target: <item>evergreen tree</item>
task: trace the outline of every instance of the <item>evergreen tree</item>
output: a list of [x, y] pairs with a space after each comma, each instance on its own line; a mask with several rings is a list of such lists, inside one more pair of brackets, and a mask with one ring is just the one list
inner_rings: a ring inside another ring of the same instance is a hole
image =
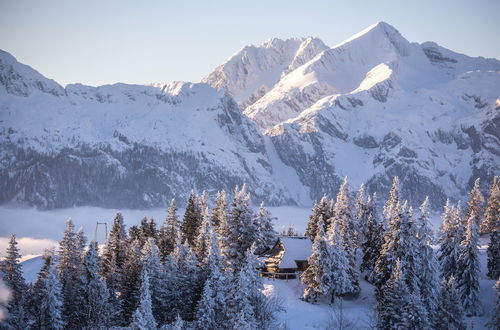
[[175, 203], [175, 199], [172, 199], [169, 207], [167, 211], [167, 217], [164, 223], [160, 229], [158, 236], [157, 243], [161, 258], [162, 262], [164, 262], [167, 256], [172, 253], [175, 247], [177, 238], [179, 234], [180, 229], [180, 225], [177, 214], [177, 209]]
[[140, 277], [140, 296], [139, 300], [138, 305], [132, 316], [132, 322], [129, 328], [136, 330], [146, 330], [157, 329], [157, 324], [153, 315], [152, 308], [151, 293], [149, 285], [150, 281], [148, 274], [148, 270], [143, 266]]
[[490, 235], [490, 242], [487, 251], [488, 258], [487, 261], [487, 267], [488, 271], [487, 274], [491, 279], [500, 278], [500, 229], [493, 231]]
[[114, 219], [112, 228], [107, 238], [102, 258], [101, 271], [102, 276], [106, 278], [112, 275], [119, 277], [122, 272], [126, 257], [127, 236], [123, 218], [121, 213], [117, 213]]
[[187, 241], [190, 247], [194, 248], [196, 237], [197, 237], [201, 221], [201, 211], [197, 202], [198, 198], [194, 192], [191, 192], [189, 197], [181, 227], [183, 242]]
[[246, 185], [243, 185], [241, 189], [236, 188], [233, 199], [229, 207], [224, 221], [220, 226], [220, 243], [222, 255], [224, 256], [226, 268], [236, 274], [242, 268], [245, 258], [246, 252], [256, 240], [256, 230], [254, 221], [254, 216], [251, 204], [250, 196], [247, 192]]
[[453, 276], [448, 279], [443, 278], [441, 284], [441, 288], [433, 326], [437, 330], [465, 330], [466, 326], [463, 320], [463, 311], [461, 302], [457, 292], [455, 280]]
[[222, 191], [218, 191], [216, 197], [215, 205], [212, 211], [211, 217], [213, 228], [218, 232], [221, 222], [222, 224], [225, 220], [226, 208], [226, 193], [223, 189]]
[[366, 217], [366, 227], [362, 245], [363, 258], [360, 270], [362, 271], [366, 271], [368, 275], [366, 278], [372, 281], [372, 278], [376, 261], [381, 251], [384, 240], [384, 232], [383, 223], [377, 218], [376, 203], [376, 195], [374, 192], [373, 196], [369, 196], [366, 206], [366, 211], [364, 216]]
[[122, 325], [126, 325], [130, 323], [132, 315], [137, 308], [139, 303], [140, 291], [140, 278], [142, 270], [142, 263], [139, 261], [141, 257], [141, 243], [139, 239], [135, 239], [130, 242], [127, 251], [127, 256], [123, 268], [123, 275], [122, 275], [119, 287], [120, 295], [119, 294], [122, 310], [122, 317], [121, 319]]
[[499, 177], [495, 176], [492, 184], [489, 191], [489, 196], [486, 208], [484, 214], [484, 220], [482, 224], [480, 229], [480, 233], [483, 234], [490, 233], [494, 231], [500, 231], [500, 184]]
[[148, 271], [149, 276], [149, 287], [151, 292], [152, 310], [156, 321], [160, 324], [164, 324], [168, 322], [168, 315], [165, 314], [168, 307], [168, 297], [166, 284], [168, 283], [166, 279], [166, 274], [161, 263], [159, 250], [153, 238], [149, 238], [143, 248], [142, 253], [142, 267]]
[[394, 218], [398, 216], [400, 210], [399, 209], [400, 202], [399, 199], [399, 179], [396, 175], [393, 179], [393, 180], [390, 192], [389, 198], [384, 205], [383, 214], [387, 222], [390, 223]]
[[316, 238], [318, 230], [318, 223], [321, 216], [323, 218], [324, 226], [323, 230], [326, 232], [328, 228], [330, 221], [331, 216], [332, 218], [332, 207], [330, 206], [330, 202], [325, 194], [321, 199], [319, 203], [315, 202], [312, 211], [306, 230], [305, 235], [309, 237], [313, 240]]
[[435, 253], [431, 246], [433, 239], [433, 233], [429, 225], [429, 214], [428, 210], [429, 200], [427, 196], [420, 207], [420, 215], [417, 220], [417, 242], [416, 250], [418, 254], [417, 275], [419, 290], [418, 294], [422, 297], [422, 301], [426, 309], [429, 319], [432, 319], [435, 310], [437, 306], [438, 293], [439, 289], [438, 275], [438, 268]]
[[202, 266], [205, 266], [207, 261], [206, 259], [208, 255], [210, 245], [212, 228], [211, 221], [208, 211], [208, 207], [204, 207], [206, 208], [202, 211], [202, 219], [197, 237], [196, 238], [195, 245], [191, 248], [197, 257]]
[[346, 176], [340, 187], [333, 209], [333, 215], [330, 221], [329, 227], [335, 225], [337, 226], [344, 245], [344, 250], [349, 263], [347, 269], [349, 273], [351, 280], [353, 292], [359, 292], [359, 282], [358, 278], [359, 276], [356, 269], [356, 248], [360, 245], [357, 241], [359, 235], [355, 226], [353, 216], [351, 210], [351, 204], [348, 189], [348, 181]]
[[484, 202], [484, 198], [480, 190], [480, 180], [481, 179], [477, 178], [474, 183], [473, 187], [469, 193], [470, 198], [469, 199], [465, 215], [464, 219], [463, 217], [464, 226], [466, 226], [471, 216], [474, 215], [474, 220], [476, 223], [477, 228], [480, 228], [482, 224], [481, 218], [482, 212], [482, 205]]
[[64, 324], [62, 316], [63, 303], [62, 290], [61, 284], [55, 270], [51, 257], [44, 271], [44, 275], [39, 276], [39, 283], [40, 287], [37, 295], [39, 296], [38, 306], [40, 314], [36, 318], [37, 322], [36, 327], [42, 329], [64, 329]]
[[260, 205], [259, 210], [255, 217], [255, 222], [257, 229], [256, 242], [256, 254], [260, 255], [262, 253], [273, 246], [277, 239], [277, 235], [274, 229], [272, 222], [274, 218], [272, 217], [270, 212], [268, 211], [263, 202]]
[[77, 238], [72, 220], [70, 218], [66, 224], [66, 228], [62, 240], [59, 244], [59, 262], [57, 268], [62, 286], [63, 298], [63, 317], [67, 328], [72, 329], [77, 329], [82, 327], [84, 321], [81, 307], [82, 303], [81, 258], [82, 249], [79, 243], [83, 240]]
[[180, 300], [176, 307], [179, 311], [181, 316], [184, 320], [190, 321], [194, 319], [194, 313], [196, 308], [196, 304], [202, 291], [203, 283], [200, 279], [200, 275], [198, 265], [198, 261], [196, 256], [187, 243], [181, 244], [179, 240], [173, 255], [176, 265], [175, 274], [177, 295], [178, 293]]
[[478, 246], [477, 217], [472, 210], [468, 220], [465, 236], [461, 244], [461, 252], [458, 261], [458, 269], [459, 269], [457, 281], [461, 299], [465, 312], [467, 316], [478, 316], [482, 315], [482, 308], [479, 299], [479, 278], [480, 266], [478, 254]]
[[408, 329], [413, 329], [417, 330], [422, 329], [430, 329], [430, 322], [428, 313], [426, 308], [421, 298], [419, 293], [414, 293], [409, 295], [406, 306], [405, 314], [404, 312], [405, 317], [402, 322], [404, 326], [399, 328]]
[[365, 236], [367, 235], [368, 225], [368, 220], [369, 212], [368, 201], [365, 200], [365, 187], [362, 183], [358, 191], [357, 198], [355, 204], [355, 224], [356, 232], [358, 236], [356, 239], [357, 244], [356, 247], [360, 247], [365, 240]]
[[145, 217], [141, 220], [140, 229], [141, 233], [140, 236], [142, 245], [144, 245], [149, 238], [157, 239], [157, 231], [156, 224], [153, 218], [152, 218], [148, 221], [147, 217]]
[[442, 226], [441, 226], [438, 240], [439, 246], [438, 260], [440, 265], [441, 277], [446, 278], [457, 275], [457, 263], [460, 250], [460, 244], [463, 231], [461, 227], [463, 225], [461, 221], [458, 209], [452, 206], [451, 205], [449, 200], [447, 200], [442, 217]]
[[377, 310], [378, 314], [378, 320], [377, 329], [406, 329], [408, 324], [408, 319], [410, 311], [407, 310], [408, 304], [410, 299], [410, 295], [403, 275], [401, 261], [397, 259], [389, 280], [384, 284], [384, 288], [378, 298]]
[[83, 304], [81, 307], [84, 311], [84, 328], [91, 329], [103, 329], [109, 326], [108, 316], [109, 318], [111, 311], [108, 304], [109, 298], [109, 293], [104, 281], [99, 274], [99, 267], [100, 259], [98, 253], [97, 241], [94, 241], [89, 244], [88, 250], [84, 258], [83, 289]]
[[27, 301], [27, 287], [23, 276], [22, 267], [19, 261], [21, 257], [17, 245], [16, 236], [14, 233], [10, 238], [6, 252], [6, 256], [1, 265], [1, 272], [3, 275], [3, 280], [11, 292], [11, 297], [7, 307], [8, 314], [5, 322], [7, 326], [16, 329], [23, 329], [28, 327], [28, 317], [27, 312], [25, 309], [25, 304]]
[[494, 287], [496, 290], [496, 301], [494, 309], [492, 312], [492, 319], [488, 322], [487, 326], [491, 329], [494, 330], [498, 330], [500, 326], [500, 278], [499, 278], [496, 283]]

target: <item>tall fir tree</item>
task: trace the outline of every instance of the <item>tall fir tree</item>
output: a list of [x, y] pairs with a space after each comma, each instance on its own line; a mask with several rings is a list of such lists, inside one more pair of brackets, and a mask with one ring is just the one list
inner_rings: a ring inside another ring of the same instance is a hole
[[126, 231], [124, 221], [122, 214], [118, 212], [114, 219], [112, 228], [107, 238], [102, 258], [101, 273], [105, 278], [107, 278], [112, 275], [119, 277], [123, 270], [123, 267], [125, 263], [127, 251], [126, 250], [128, 237]]
[[223, 190], [217, 192], [215, 204], [211, 214], [212, 225], [216, 232], [218, 232], [220, 225], [225, 221], [226, 209], [226, 192]]
[[357, 243], [357, 247], [361, 247], [362, 244], [365, 240], [365, 236], [367, 235], [368, 225], [368, 217], [369, 215], [368, 202], [365, 195], [365, 188], [364, 184], [361, 184], [357, 196], [355, 204], [355, 226], [358, 236], [356, 239]]
[[484, 215], [484, 219], [481, 225], [480, 232], [481, 234], [485, 234], [490, 233], [494, 231], [500, 231], [500, 181], [498, 176], [495, 176], [489, 191], [489, 196], [485, 210]]
[[64, 324], [62, 315], [63, 305], [62, 289], [61, 284], [57, 275], [56, 270], [51, 257], [50, 260], [47, 264], [46, 273], [40, 277], [40, 285], [38, 295], [40, 299], [38, 305], [40, 314], [36, 318], [37, 321], [34, 326], [40, 329], [64, 329], [65, 324]]
[[500, 229], [498, 230], [494, 230], [490, 235], [490, 242], [487, 249], [487, 267], [488, 271], [487, 272], [487, 276], [492, 279], [499, 278], [500, 276]]
[[195, 245], [196, 238], [198, 234], [199, 229], [201, 222], [201, 211], [199, 207], [198, 198], [196, 194], [192, 191], [188, 199], [188, 204], [187, 204], [182, 224], [181, 225], [181, 229], [183, 241], [187, 241], [190, 247], [193, 248]]
[[29, 324], [28, 319], [28, 311], [26, 310], [27, 296], [27, 291], [28, 289], [23, 276], [22, 268], [20, 261], [21, 256], [17, 244], [16, 236], [14, 233], [10, 238], [6, 252], [6, 256], [1, 265], [1, 273], [3, 273], [3, 280], [10, 290], [11, 294], [10, 300], [7, 306], [7, 310], [8, 314], [5, 323], [8, 327], [15, 329], [22, 329], [27, 328]]
[[199, 229], [198, 234], [196, 238], [195, 243], [192, 249], [199, 261], [201, 266], [206, 266], [207, 258], [209, 250], [210, 243], [211, 237], [212, 225], [207, 206], [206, 205], [203, 211], [202, 209], [202, 218]]
[[166, 277], [167, 275], [162, 265], [159, 250], [153, 238], [149, 238], [146, 242], [143, 248], [141, 257], [142, 267], [148, 271], [149, 282], [149, 286], [151, 293], [151, 299], [153, 315], [158, 324], [164, 324], [168, 322], [168, 315], [165, 313], [168, 307], [167, 282]]
[[203, 284], [200, 280], [200, 275], [197, 258], [195, 254], [189, 246], [187, 241], [182, 244], [179, 241], [174, 251], [173, 256], [175, 258], [176, 270], [176, 277], [177, 285], [176, 289], [181, 299], [179, 303], [176, 307], [179, 311], [182, 318], [187, 321], [193, 321], [197, 302], [202, 292]]
[[478, 229], [481, 228], [482, 222], [482, 206], [484, 202], [484, 197], [480, 190], [480, 180], [481, 179], [477, 178], [474, 183], [473, 187], [469, 193], [469, 199], [466, 210], [465, 215], [463, 219], [464, 226], [466, 226], [471, 216], [474, 215], [474, 220]]
[[323, 230], [326, 232], [330, 222], [330, 218], [332, 217], [332, 209], [331, 204], [325, 194], [317, 204], [315, 201], [312, 211], [308, 224], [306, 229], [305, 236], [310, 237], [312, 241], [316, 238], [318, 231], [318, 223], [321, 216], [324, 224]]
[[437, 330], [465, 330], [466, 326], [463, 319], [464, 314], [461, 302], [457, 291], [455, 279], [452, 275], [449, 279], [443, 278], [441, 282], [441, 287], [436, 311], [433, 323], [433, 327]]
[[377, 216], [376, 205], [376, 193], [368, 197], [365, 216], [366, 216], [366, 227], [361, 247], [363, 256], [360, 271], [366, 271], [367, 275], [365, 278], [371, 282], [373, 282], [373, 276], [376, 261], [381, 251], [384, 240], [384, 228], [382, 223]]
[[240, 188], [236, 187], [233, 199], [229, 206], [224, 222], [220, 226], [220, 241], [221, 251], [225, 261], [226, 269], [236, 274], [242, 267], [244, 263], [246, 252], [256, 240], [256, 230], [250, 196], [245, 185]]
[[167, 211], [167, 216], [163, 224], [160, 229], [158, 234], [157, 243], [161, 258], [162, 262], [165, 262], [167, 256], [172, 253], [175, 247], [177, 238], [179, 234], [180, 228], [180, 223], [178, 219], [177, 212], [177, 208], [175, 203], [175, 199], [170, 200], [170, 205]]
[[123, 326], [130, 323], [133, 314], [139, 304], [140, 292], [140, 278], [142, 270], [142, 263], [140, 262], [142, 245], [140, 239], [132, 239], [127, 247], [127, 256], [123, 268], [123, 274], [121, 277], [119, 288], [120, 295], [119, 295], [122, 313], [121, 321]]
[[476, 220], [477, 218], [472, 210], [468, 220], [464, 239], [461, 243], [461, 251], [459, 256], [457, 268], [460, 270], [457, 275], [457, 283], [465, 313], [468, 316], [478, 316], [482, 315], [482, 307], [479, 298], [479, 283], [480, 265], [478, 252], [478, 229]]
[[156, 227], [156, 223], [152, 217], [149, 221], [148, 221], [147, 217], [144, 217], [141, 221], [140, 225], [140, 229], [141, 233], [140, 235], [142, 246], [144, 245], [149, 238], [157, 239], [158, 231]]
[[277, 239], [277, 234], [273, 226], [272, 222], [274, 218], [272, 217], [270, 212], [268, 211], [263, 202], [262, 202], [256, 215], [254, 220], [256, 227], [256, 232], [257, 230], [255, 245], [256, 243], [256, 254], [260, 254], [270, 248], [274, 245]]
[[438, 259], [440, 267], [441, 277], [446, 278], [457, 275], [457, 264], [460, 251], [460, 244], [463, 233], [463, 224], [461, 220], [458, 208], [451, 205], [450, 201], [447, 200], [442, 217], [442, 224], [440, 229], [438, 241], [439, 245]]
[[84, 328], [89, 329], [104, 329], [110, 326], [109, 317], [112, 311], [108, 304], [109, 300], [109, 292], [104, 281], [99, 274], [99, 269], [100, 259], [98, 249], [97, 241], [92, 241], [89, 246], [84, 258], [83, 268], [84, 268], [82, 279], [83, 279], [83, 304], [81, 307], [84, 311]]
[[383, 214], [387, 222], [390, 223], [392, 219], [394, 219], [398, 214], [400, 210], [399, 209], [400, 204], [399, 197], [399, 179], [397, 176], [393, 178], [392, 186], [391, 186], [389, 198], [384, 205]]
[[130, 329], [139, 330], [146, 330], [157, 329], [157, 324], [155, 319], [153, 315], [152, 306], [150, 286], [150, 281], [147, 268], [143, 267], [140, 276], [139, 280], [140, 284], [140, 295], [137, 308], [133, 313], [132, 317], [132, 321], [130, 325]]
[[66, 227], [62, 240], [59, 244], [59, 262], [57, 267], [62, 286], [64, 306], [63, 313], [65, 324], [68, 329], [77, 329], [82, 327], [84, 321], [81, 307], [82, 303], [81, 258], [82, 250], [80, 244], [83, 241], [81, 239], [77, 240], [72, 220], [70, 219], [66, 222]]

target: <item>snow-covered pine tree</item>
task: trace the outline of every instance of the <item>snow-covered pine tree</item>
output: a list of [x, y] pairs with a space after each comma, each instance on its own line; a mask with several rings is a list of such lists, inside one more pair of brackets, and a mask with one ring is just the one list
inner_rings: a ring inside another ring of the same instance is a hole
[[462, 228], [461, 230], [462, 223], [457, 209], [451, 205], [449, 200], [447, 200], [442, 217], [442, 224], [440, 230], [438, 241], [439, 245], [438, 260], [440, 265], [441, 277], [446, 279], [452, 276], [457, 276], [457, 263], [460, 250], [460, 243], [462, 235]]
[[406, 305], [406, 318], [403, 320], [404, 326], [400, 327], [400, 329], [430, 329], [430, 321], [428, 313], [419, 293], [416, 292], [409, 295], [408, 301]]
[[123, 325], [129, 324], [133, 313], [137, 308], [139, 301], [140, 291], [140, 277], [142, 269], [142, 263], [140, 262], [141, 254], [141, 241], [138, 239], [134, 239], [128, 242], [127, 255], [124, 265], [119, 288], [120, 296], [119, 294], [122, 310], [122, 316], [121, 320]]
[[419, 275], [421, 271], [422, 259], [421, 251], [419, 249], [420, 247], [417, 240], [417, 225], [414, 216], [413, 209], [407, 205], [406, 200], [402, 207], [402, 214], [397, 247], [395, 251], [398, 258], [400, 258], [404, 266], [403, 272], [406, 283], [407, 283], [408, 289], [411, 294], [416, 293], [420, 294], [420, 288]]
[[417, 245], [416, 250], [419, 255], [417, 270], [417, 274], [419, 289], [418, 293], [421, 297], [429, 317], [429, 319], [432, 319], [437, 306], [437, 302], [439, 290], [439, 274], [437, 261], [434, 250], [431, 246], [433, 239], [433, 233], [429, 225], [429, 212], [428, 210], [429, 200], [427, 196], [420, 207], [420, 214], [416, 221], [417, 229]]
[[474, 214], [474, 220], [478, 229], [482, 226], [482, 206], [484, 202], [484, 197], [480, 190], [480, 180], [481, 179], [477, 178], [474, 183], [473, 187], [469, 193], [470, 198], [469, 199], [466, 210], [465, 215], [463, 219], [464, 226], [466, 226], [472, 214]]
[[378, 320], [377, 329], [406, 329], [407, 321], [408, 317], [410, 316], [407, 310], [407, 306], [410, 298], [410, 294], [405, 281], [400, 259], [396, 259], [390, 278], [384, 285], [377, 299], [377, 306]]
[[326, 241], [326, 238], [324, 230], [324, 222], [321, 214], [318, 223], [316, 237], [313, 242], [311, 255], [308, 259], [308, 267], [302, 274], [300, 278], [301, 281], [306, 287], [303, 292], [302, 299], [308, 302], [317, 302], [318, 300], [324, 293], [321, 279], [324, 275], [324, 271], [323, 267], [327, 266], [328, 248]]
[[366, 205], [366, 227], [361, 249], [362, 247], [363, 256], [360, 271], [366, 271], [367, 275], [365, 278], [372, 281], [372, 278], [376, 261], [380, 254], [384, 240], [384, 228], [382, 223], [377, 216], [376, 203], [376, 192], [371, 196], [369, 196]]
[[172, 253], [175, 247], [177, 238], [179, 234], [180, 228], [180, 223], [178, 219], [177, 212], [177, 208], [175, 203], [175, 199], [170, 200], [170, 205], [167, 211], [167, 216], [163, 224], [160, 229], [158, 234], [157, 243], [161, 258], [162, 262], [165, 261], [167, 256]]
[[368, 203], [365, 194], [365, 188], [364, 184], [361, 184], [357, 196], [355, 204], [355, 225], [356, 231], [358, 235], [357, 239], [358, 245], [357, 247], [361, 247], [362, 244], [365, 240], [365, 235], [367, 234], [368, 226], [368, 214], [369, 216]]
[[484, 217], [480, 230], [480, 234], [486, 234], [491, 232], [495, 230], [500, 230], [500, 181], [498, 176], [495, 176], [489, 191], [489, 197], [485, 208]]
[[465, 330], [466, 326], [463, 319], [464, 314], [461, 302], [457, 291], [455, 279], [454, 279], [453, 274], [449, 279], [443, 278], [441, 282], [441, 287], [438, 302], [438, 304], [435, 315], [433, 319], [433, 327], [437, 330], [448, 330], [452, 329], [457, 330]]
[[272, 222], [274, 219], [271, 214], [267, 209], [264, 204], [264, 202], [262, 202], [256, 215], [254, 221], [256, 225], [257, 229], [256, 242], [255, 240], [256, 248], [255, 253], [258, 255], [262, 253], [273, 246], [276, 242], [277, 238], [277, 234], [274, 229]]
[[389, 198], [384, 205], [383, 214], [387, 222], [390, 223], [392, 219], [394, 219], [398, 214], [400, 210], [399, 209], [400, 204], [399, 199], [399, 179], [396, 175], [393, 179], [393, 180], [390, 192]]
[[220, 224], [225, 221], [224, 220], [226, 212], [226, 192], [223, 190], [217, 192], [215, 204], [211, 214], [211, 217], [213, 228], [218, 232]]
[[192, 249], [195, 245], [195, 241], [198, 234], [199, 229], [201, 221], [201, 211], [199, 208], [198, 198], [196, 194], [192, 191], [189, 197], [181, 227], [183, 242], [187, 240], [188, 244]]
[[324, 231], [326, 232], [330, 222], [330, 218], [332, 217], [332, 209], [331, 204], [325, 194], [321, 199], [319, 203], [315, 202], [313, 206], [311, 215], [306, 229], [305, 236], [307, 236], [313, 240], [316, 238], [318, 230], [318, 224], [320, 216], [323, 218], [324, 226]]
[[495, 306], [492, 312], [492, 317], [490, 321], [489, 321], [487, 325], [490, 329], [494, 330], [498, 330], [499, 329], [500, 321], [500, 278], [499, 278], [496, 283], [494, 287], [496, 290], [496, 301]]
[[143, 268], [147, 269], [149, 276], [149, 285], [151, 293], [152, 308], [154, 317], [158, 324], [164, 324], [168, 322], [166, 312], [168, 307], [168, 303], [166, 274], [162, 265], [159, 250], [153, 238], [148, 238], [142, 250], [141, 262]]
[[82, 303], [81, 258], [82, 252], [77, 240], [72, 220], [68, 219], [66, 223], [66, 227], [62, 240], [59, 244], [59, 262], [57, 267], [60, 280], [62, 285], [63, 299], [63, 317], [67, 328], [72, 329], [77, 329], [82, 327], [84, 321], [81, 307]]
[[156, 227], [156, 223], [154, 219], [152, 217], [148, 222], [148, 220], [145, 216], [141, 221], [140, 227], [142, 244], [143, 246], [149, 238], [157, 239], [158, 231]]
[[196, 326], [200, 329], [211, 329], [220, 328], [226, 321], [227, 312], [226, 307], [230, 291], [228, 290], [231, 286], [229, 280], [229, 276], [224, 273], [223, 268], [223, 260], [218, 245], [217, 234], [212, 230], [207, 264], [208, 266], [207, 272], [208, 276], [205, 282], [202, 296], [198, 303], [196, 315]]
[[328, 260], [323, 264], [324, 270], [322, 281], [322, 291], [331, 297], [331, 303], [334, 303], [335, 297], [339, 297], [348, 294], [358, 292], [359, 288], [357, 281], [353, 283], [353, 275], [354, 271], [350, 268], [354, 266], [349, 261], [349, 257], [347, 252], [345, 249], [346, 245], [341, 230], [341, 224], [337, 222], [332, 222], [331, 226], [326, 236], [327, 236], [326, 240], [328, 252]]
[[104, 251], [102, 256], [101, 275], [107, 279], [112, 275], [118, 278], [122, 271], [126, 258], [127, 236], [122, 214], [118, 212], [114, 218], [113, 225], [104, 247]]
[[[344, 180], [339, 189], [333, 209], [333, 215], [330, 221], [329, 227], [333, 226], [334, 223], [337, 226], [344, 245], [344, 250], [349, 263], [347, 269], [351, 278], [353, 292], [359, 292], [359, 275], [356, 268], [356, 248], [360, 245], [357, 241], [359, 235], [354, 223], [354, 217], [351, 210], [351, 202], [349, 196], [347, 176]], [[327, 226], [327, 234], [330, 229]]]
[[14, 329], [23, 329], [28, 327], [28, 314], [26, 309], [27, 295], [27, 289], [28, 289], [23, 276], [22, 267], [19, 261], [21, 257], [17, 243], [16, 236], [14, 233], [10, 238], [6, 252], [6, 256], [1, 265], [1, 270], [0, 274], [3, 274], [3, 280], [11, 292], [11, 297], [7, 307], [8, 314], [5, 323], [6, 326]]
[[99, 268], [100, 258], [98, 252], [98, 246], [96, 241], [92, 241], [89, 245], [88, 249], [85, 255], [83, 267], [83, 294], [83, 304], [79, 307], [84, 310], [83, 315], [84, 322], [83, 327], [89, 329], [103, 329], [109, 327], [109, 316], [112, 311], [108, 305], [109, 297], [109, 292], [103, 280], [99, 274]]
[[198, 259], [202, 268], [205, 268], [209, 251], [210, 244], [211, 240], [212, 225], [207, 206], [201, 211], [202, 219], [200, 225], [199, 231], [195, 241], [195, 243], [192, 249]]
[[[165, 275], [166, 299], [165, 299], [166, 307], [164, 311], [164, 316], [167, 323], [171, 323], [174, 322], [176, 317], [180, 312], [182, 308], [184, 299], [183, 300], [182, 293], [178, 289], [182, 283], [183, 275], [179, 273], [176, 260], [174, 257], [174, 252], [168, 255], [164, 263]], [[178, 242], [180, 243], [181, 240], [179, 236]]]
[[146, 330], [157, 329], [157, 324], [155, 319], [153, 315], [152, 306], [150, 286], [150, 281], [147, 268], [143, 267], [140, 276], [139, 280], [140, 284], [140, 290], [139, 288], [140, 295], [137, 307], [133, 313], [132, 317], [132, 321], [130, 325], [130, 329], [139, 330]]
[[240, 188], [236, 187], [233, 199], [228, 208], [224, 222], [220, 226], [220, 240], [221, 252], [224, 257], [226, 269], [236, 274], [242, 267], [244, 263], [246, 252], [256, 240], [256, 230], [254, 220], [254, 216], [251, 204], [250, 196], [245, 185]]
[[490, 235], [490, 242], [487, 251], [487, 257], [488, 255], [487, 264], [487, 270], [488, 268], [487, 276], [492, 279], [499, 278], [500, 276], [500, 227], [498, 230], [494, 230]]
[[477, 217], [472, 210], [468, 220], [464, 239], [461, 243], [461, 250], [458, 261], [457, 269], [461, 270], [457, 273], [457, 283], [464, 310], [467, 316], [478, 316], [482, 315], [482, 307], [479, 298], [479, 283], [480, 265], [478, 253], [478, 236]]
[[40, 314], [36, 316], [34, 327], [41, 329], [64, 329], [64, 324], [62, 315], [63, 307], [63, 300], [61, 284], [57, 275], [56, 270], [51, 257], [48, 262], [45, 275], [41, 275], [39, 278], [40, 282], [39, 281], [40, 286], [37, 295], [39, 297], [38, 308]]

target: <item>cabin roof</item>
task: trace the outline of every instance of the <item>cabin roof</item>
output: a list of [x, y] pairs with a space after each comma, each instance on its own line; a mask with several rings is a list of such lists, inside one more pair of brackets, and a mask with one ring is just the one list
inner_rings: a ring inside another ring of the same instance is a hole
[[279, 263], [279, 268], [297, 268], [296, 260], [299, 261], [306, 261], [310, 257], [312, 248], [312, 243], [309, 237], [280, 236], [279, 239], [284, 249], [281, 260]]

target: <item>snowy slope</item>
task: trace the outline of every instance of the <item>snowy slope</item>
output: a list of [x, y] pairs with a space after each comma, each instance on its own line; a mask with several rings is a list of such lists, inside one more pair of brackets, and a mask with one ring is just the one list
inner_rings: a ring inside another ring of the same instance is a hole
[[208, 85], [179, 82], [164, 85], [144, 86], [119, 84], [97, 87], [70, 85], [63, 88], [32, 69], [19, 63], [3, 51], [0, 55], [0, 142], [1, 146], [0, 201], [5, 202], [14, 199], [47, 208], [77, 205], [99, 205], [109, 207], [141, 207], [163, 206], [174, 196], [182, 200], [191, 189], [208, 190], [225, 189], [231, 191], [237, 185], [247, 183], [256, 200], [266, 200], [269, 204], [294, 203], [278, 181], [274, 179], [263, 137], [254, 124], [243, 115], [232, 98], [223, 91], [218, 92]]

